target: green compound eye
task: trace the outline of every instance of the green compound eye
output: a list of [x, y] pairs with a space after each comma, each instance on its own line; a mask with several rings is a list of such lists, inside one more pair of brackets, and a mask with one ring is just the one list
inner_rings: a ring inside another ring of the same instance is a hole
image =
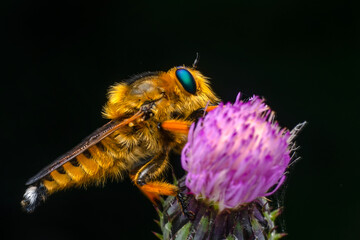
[[194, 94], [196, 93], [196, 84], [194, 78], [190, 72], [187, 70], [182, 68], [176, 70], [176, 76], [179, 81], [187, 92]]

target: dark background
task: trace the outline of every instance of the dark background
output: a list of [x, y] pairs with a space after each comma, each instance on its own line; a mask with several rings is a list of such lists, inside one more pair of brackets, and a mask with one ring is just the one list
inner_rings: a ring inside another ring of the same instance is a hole
[[[310, 122], [297, 140], [302, 158], [293, 169], [287, 181], [284, 218], [286, 222], [287, 239], [353, 239], [358, 237], [360, 206], [357, 196], [359, 189], [358, 117], [359, 111], [357, 92], [359, 88], [359, 9], [345, 1], [288, 0], [278, 1], [177, 1], [149, 2], [99, 1], [95, 3], [68, 1], [2, 1], [2, 45], [3, 69], [1, 93], [2, 149], [1, 160], [1, 239], [155, 239], [151, 232], [160, 230], [152, 220], [158, 218], [152, 206], [127, 179], [120, 183], [109, 183], [103, 188], [75, 189], [55, 194], [32, 215], [21, 212], [19, 203], [25, 188], [25, 181], [58, 156], [71, 148], [92, 131], [106, 122], [100, 115], [109, 85], [142, 71], [167, 70], [171, 67], [184, 64], [191, 65], [198, 51], [201, 57], [198, 69], [212, 80], [212, 87], [224, 101], [233, 101], [239, 91], [249, 95], [255, 94], [266, 97], [268, 103], [277, 113], [277, 118], [281, 125], [291, 128], [303, 120]], [[180, 168], [179, 163], [174, 162], [175, 168]]]

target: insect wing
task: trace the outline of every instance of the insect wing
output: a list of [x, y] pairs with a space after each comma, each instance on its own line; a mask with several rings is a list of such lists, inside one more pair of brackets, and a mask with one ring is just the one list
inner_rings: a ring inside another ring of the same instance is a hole
[[71, 160], [83, 152], [90, 147], [94, 145], [118, 129], [122, 127], [139, 118], [143, 115], [143, 112], [139, 111], [131, 117], [121, 121], [117, 120], [113, 120], [101, 127], [96, 130], [91, 134], [87, 137], [79, 144], [72, 149], [56, 159], [55, 161], [43, 169], [37, 174], [31, 178], [26, 182], [26, 186], [32, 184], [45, 176], [58, 168], [67, 162]]

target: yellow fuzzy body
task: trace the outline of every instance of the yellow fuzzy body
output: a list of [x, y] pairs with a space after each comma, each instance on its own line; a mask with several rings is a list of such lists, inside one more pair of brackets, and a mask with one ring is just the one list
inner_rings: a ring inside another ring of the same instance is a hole
[[[166, 72], [158, 72], [148, 76], [140, 77], [131, 82], [123, 82], [116, 84], [110, 88], [108, 99], [103, 112], [104, 117], [112, 120], [128, 118], [136, 113], [146, 102], [155, 102], [150, 118], [124, 126], [114, 132], [73, 159], [65, 163], [60, 167], [52, 171], [38, 181], [46, 188], [48, 194], [67, 188], [75, 186], [85, 186], [90, 183], [101, 184], [108, 178], [119, 179], [140, 166], [145, 166], [142, 161], [153, 157], [164, 151], [174, 150], [180, 152], [187, 139], [187, 134], [166, 132], [158, 128], [159, 123], [170, 120], [190, 121], [186, 119], [190, 114], [198, 109], [203, 108], [209, 103], [217, 103], [219, 100], [212, 91], [206, 78], [197, 70], [190, 68], [186, 68], [194, 77], [196, 84], [196, 94], [191, 94], [184, 90], [176, 77], [175, 73], [178, 68], [173, 68]], [[148, 177], [155, 180], [167, 168], [167, 157], [164, 163]]]

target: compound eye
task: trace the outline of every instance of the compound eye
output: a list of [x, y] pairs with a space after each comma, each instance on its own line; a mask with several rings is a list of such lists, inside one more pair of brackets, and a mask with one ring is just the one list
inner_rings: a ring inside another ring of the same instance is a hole
[[182, 85], [184, 89], [188, 92], [192, 94], [195, 94], [196, 92], [196, 84], [194, 78], [190, 72], [187, 70], [182, 68], [176, 70], [176, 76], [179, 81]]

